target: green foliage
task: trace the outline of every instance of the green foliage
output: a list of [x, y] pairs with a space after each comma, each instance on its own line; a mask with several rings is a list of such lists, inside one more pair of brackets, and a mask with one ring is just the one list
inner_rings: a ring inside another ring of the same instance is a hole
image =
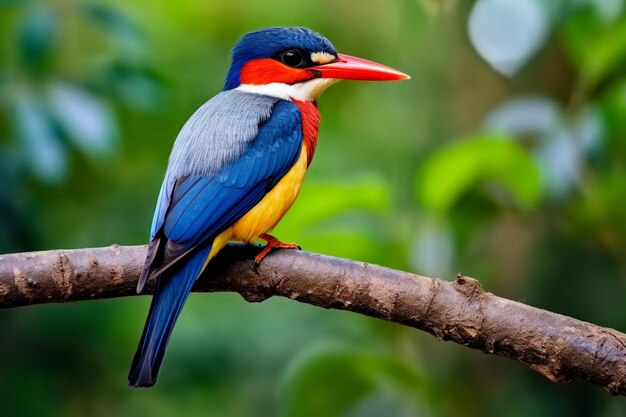
[[358, 177], [328, 181], [320, 181], [308, 183], [290, 212], [286, 215], [276, 230], [276, 235], [285, 236], [298, 242], [305, 247], [318, 246], [329, 252], [345, 257], [360, 259], [377, 257], [377, 251], [384, 249], [383, 245], [373, 243], [380, 239], [386, 239], [381, 217], [390, 208], [390, 199], [389, 186], [381, 176], [365, 175]]
[[[4, 64], [0, 64], [0, 74], [6, 74], [0, 96], [13, 116], [10, 120], [14, 134], [22, 149], [21, 153], [25, 156], [19, 169], [25, 174], [31, 174], [41, 181], [57, 183], [65, 179], [70, 161], [69, 153], [75, 150], [94, 160], [108, 158], [117, 147], [118, 133], [116, 116], [110, 105], [109, 100], [146, 109], [151, 107], [146, 102], [158, 98], [158, 78], [151, 74], [144, 53], [146, 47], [138, 27], [123, 14], [107, 6], [71, 2], [65, 6], [52, 2], [43, 2], [18, 10], [14, 32], [7, 30], [17, 50], [8, 52]], [[95, 48], [106, 58], [86, 64], [83, 48]], [[12, 62], [16, 63], [14, 68], [7, 66]], [[108, 98], [104, 91], [113, 93]], [[79, 42], [76, 36], [85, 36]]]
[[499, 137], [479, 137], [464, 140], [433, 155], [428, 161], [417, 177], [417, 192], [420, 200], [425, 207], [437, 212], [447, 212], [464, 193], [476, 188], [477, 184], [488, 180], [495, 181], [509, 193], [520, 207], [527, 209], [535, 207], [541, 196], [541, 181], [538, 167], [529, 155], [515, 142]]
[[50, 58], [54, 51], [58, 47], [59, 37], [59, 22], [55, 10], [51, 7], [40, 7], [33, 9], [24, 15], [18, 30], [18, 45], [20, 56], [24, 61], [25, 65], [30, 69], [45, 69], [45, 61]]
[[[304, 352], [301, 357], [295, 360], [282, 382], [281, 396], [283, 407], [283, 415], [287, 417], [310, 417], [321, 416], [336, 417], [354, 415], [377, 415], [371, 412], [393, 412], [399, 415], [414, 415], [423, 400], [427, 384], [422, 375], [410, 363], [393, 356], [369, 351], [359, 348], [351, 348], [333, 345], [315, 347]], [[392, 400], [385, 403], [385, 408], [376, 410], [375, 401]], [[389, 392], [399, 394], [394, 397], [381, 397], [381, 392]]]

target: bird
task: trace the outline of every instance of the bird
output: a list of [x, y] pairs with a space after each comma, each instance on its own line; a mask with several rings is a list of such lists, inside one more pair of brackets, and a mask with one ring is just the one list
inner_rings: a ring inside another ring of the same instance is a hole
[[269, 252], [276, 248], [299, 248], [295, 243], [285, 243], [269, 234], [295, 201], [316, 148], [320, 115], [317, 105], [318, 98], [330, 86], [340, 80], [394, 81], [411, 78], [402, 72], [371, 61], [339, 53], [328, 39], [313, 30], [302, 27], [268, 27], [245, 34], [233, 48], [223, 90], [203, 104], [185, 123], [174, 142], [153, 217], [146, 261], [136, 286], [139, 294], [147, 281], [157, 279], [145, 326], [129, 372], [128, 384], [133, 387], [149, 387], [156, 383], [173, 328], [192, 287], [209, 262], [229, 241], [253, 242], [260, 238], [268, 243], [253, 260], [257, 267]]

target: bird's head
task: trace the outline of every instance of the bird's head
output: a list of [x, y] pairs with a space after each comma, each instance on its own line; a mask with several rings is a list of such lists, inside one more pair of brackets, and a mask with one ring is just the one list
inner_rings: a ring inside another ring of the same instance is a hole
[[309, 29], [297, 27], [276, 27], [262, 29], [246, 34], [234, 47], [232, 53], [232, 63], [227, 75], [224, 90], [236, 89], [288, 99], [307, 101], [316, 101], [323, 91], [334, 82], [342, 79], [379, 81], [408, 79], [409, 76], [396, 70], [374, 62], [338, 53], [328, 39]]

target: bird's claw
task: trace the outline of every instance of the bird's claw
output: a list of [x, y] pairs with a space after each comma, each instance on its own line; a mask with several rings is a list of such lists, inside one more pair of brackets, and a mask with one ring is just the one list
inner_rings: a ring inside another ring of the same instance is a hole
[[255, 270], [257, 269], [263, 260], [272, 250], [276, 248], [283, 249], [292, 249], [303, 250], [298, 244], [294, 243], [287, 243], [283, 242], [272, 236], [267, 234], [264, 234], [260, 236], [261, 239], [266, 241], [268, 243], [254, 259], [254, 264]]

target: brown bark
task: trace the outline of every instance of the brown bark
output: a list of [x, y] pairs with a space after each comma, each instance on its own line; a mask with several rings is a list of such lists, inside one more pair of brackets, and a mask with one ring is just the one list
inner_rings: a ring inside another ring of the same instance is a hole
[[[429, 278], [359, 262], [292, 250], [277, 251], [269, 255], [255, 271], [252, 258], [260, 250], [253, 246], [230, 245], [212, 262], [195, 286], [194, 291], [235, 291], [251, 302], [260, 302], [272, 296], [281, 296], [321, 307], [347, 310], [424, 330], [443, 340], [449, 340], [488, 353], [507, 357], [525, 364], [554, 382], [565, 382], [579, 377], [601, 387], [615, 395], [626, 395], [626, 335], [617, 331], [499, 297], [484, 291], [476, 280], [460, 275], [452, 282]], [[105, 248], [66, 250], [0, 255], [0, 308], [55, 302], [65, 302], [135, 295], [135, 287], [146, 253], [146, 246], [123, 247], [115, 245]], [[146, 286], [145, 292], [152, 292], [152, 282]]]

